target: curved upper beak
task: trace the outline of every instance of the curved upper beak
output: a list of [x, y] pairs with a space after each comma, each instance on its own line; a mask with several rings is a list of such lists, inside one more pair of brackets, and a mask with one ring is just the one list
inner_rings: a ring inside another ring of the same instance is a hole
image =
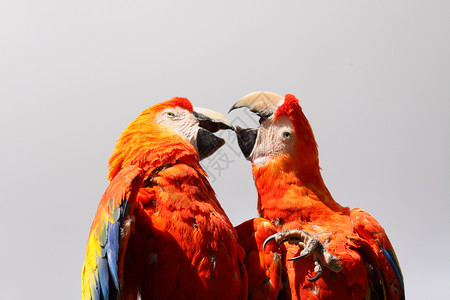
[[199, 120], [199, 126], [211, 132], [216, 132], [222, 129], [229, 129], [234, 130], [234, 128], [229, 120], [223, 115], [217, 112], [210, 109], [199, 107], [194, 107], [193, 112], [194, 116]]
[[214, 135], [214, 133], [222, 129], [229, 129], [234, 130], [234, 128], [226, 117], [219, 113], [215, 111], [206, 108], [194, 107], [193, 112], [194, 115], [199, 122], [199, 129], [197, 133], [196, 142], [196, 147], [199, 154], [199, 159], [201, 160], [211, 155], [215, 152], [221, 147], [225, 144], [225, 140], [221, 138]]
[[229, 112], [235, 109], [243, 107], [247, 107], [251, 111], [255, 113], [262, 118], [268, 118], [273, 115], [278, 107], [284, 99], [282, 96], [275, 93], [264, 91], [258, 91], [249, 94], [244, 97], [233, 105]]
[[[246, 107], [252, 112], [256, 113], [260, 118], [260, 125], [265, 120], [271, 117], [284, 100], [282, 96], [275, 93], [264, 91], [257, 91], [247, 95], [233, 105], [229, 112], [237, 108]], [[246, 159], [250, 159], [259, 134], [259, 128], [244, 128], [237, 127], [235, 131], [237, 136], [238, 144]]]

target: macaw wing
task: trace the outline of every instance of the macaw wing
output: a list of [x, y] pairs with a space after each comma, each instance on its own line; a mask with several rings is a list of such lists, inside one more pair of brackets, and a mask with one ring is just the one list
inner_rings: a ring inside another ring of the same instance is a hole
[[[155, 190], [155, 198], [160, 211], [152, 220], [157, 228], [165, 228], [181, 247], [179, 248], [186, 253], [196, 253], [195, 255], [189, 254], [190, 265], [188, 269], [192, 269], [191, 264], [197, 270], [199, 278], [211, 289], [222, 299], [247, 299], [247, 274], [243, 264], [244, 252], [237, 242], [238, 237], [232, 225], [215, 196], [214, 192], [206, 178], [206, 174], [197, 162], [178, 162], [177, 164], [169, 165], [156, 173], [148, 180]], [[207, 261], [204, 257], [213, 257], [210, 261], [212, 267], [205, 268]], [[187, 282], [188, 278], [182, 278], [182, 282]], [[192, 295], [182, 297], [192, 298]], [[167, 252], [166, 255], [172, 255]]]
[[113, 299], [117, 298], [120, 287], [123, 260], [130, 231], [131, 218], [135, 205], [136, 199], [136, 195], [142, 183], [142, 179], [143, 175], [141, 169], [135, 166], [128, 166], [122, 170], [113, 178], [101, 199], [91, 227], [86, 249], [86, 255], [83, 267], [82, 276], [82, 299]]
[[282, 286], [282, 281], [281, 277], [282, 269], [281, 250], [279, 250], [276, 242], [268, 243], [263, 252], [263, 244], [266, 239], [277, 232], [275, 227], [269, 220], [262, 218], [254, 218], [243, 223], [235, 227], [239, 237], [239, 243], [244, 248], [246, 255], [244, 260], [248, 276], [248, 299], [278, 299]]
[[[357, 208], [351, 211], [350, 216], [355, 230], [361, 238], [367, 242], [376, 254], [378, 266], [383, 280], [385, 292], [387, 299], [405, 299], [403, 276], [394, 250], [382, 226], [368, 213], [361, 209]], [[376, 286], [380, 285], [370, 282]], [[366, 251], [367, 254], [370, 251]]]

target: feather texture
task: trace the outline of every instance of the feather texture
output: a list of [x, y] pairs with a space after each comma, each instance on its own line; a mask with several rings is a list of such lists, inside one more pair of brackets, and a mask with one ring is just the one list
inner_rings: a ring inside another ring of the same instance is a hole
[[[314, 254], [294, 261], [288, 259], [299, 256], [303, 249], [296, 244], [286, 243], [281, 247], [283, 270], [281, 277], [286, 279], [282, 293], [286, 299], [404, 299], [404, 285], [399, 265], [392, 246], [383, 228], [372, 216], [360, 209], [351, 210], [338, 204], [333, 198], [324, 183], [320, 171], [317, 146], [310, 124], [303, 113], [295, 96], [288, 94], [276, 111], [272, 119], [264, 120], [261, 126], [275, 126], [280, 119], [288, 118], [292, 124], [295, 140], [293, 152], [286, 152], [270, 158], [264, 165], [253, 164], [253, 175], [258, 193], [258, 211], [261, 217], [273, 224], [276, 231], [280, 232], [285, 230], [300, 229], [320, 240], [326, 252], [338, 258], [339, 268], [325, 268], [320, 278], [312, 283], [309, 279], [314, 276], [316, 265]], [[253, 276], [255, 266], [247, 266], [249, 276]], [[270, 141], [264, 143], [260, 141], [259, 145], [271, 145]], [[261, 141], [266, 136], [258, 136]], [[260, 148], [258, 153], [265, 153]], [[273, 298], [266, 294], [267, 298]]]
[[119, 249], [118, 247], [120, 238], [119, 229], [123, 222], [123, 218], [119, 218], [120, 214], [120, 210], [124, 209], [126, 201], [131, 201], [130, 207], [134, 207], [136, 195], [139, 187], [142, 181], [142, 173], [140, 169], [135, 166], [129, 166], [122, 170], [110, 184], [102, 197], [92, 224], [88, 241], [82, 275], [82, 299], [109, 299], [113, 289], [119, 290], [118, 255]]
[[245, 299], [247, 295], [247, 275], [243, 264], [244, 252], [237, 240], [237, 234], [219, 203], [199, 163], [198, 154], [193, 145], [171, 128], [156, 122], [157, 116], [167, 108], [180, 107], [192, 113], [192, 106], [186, 98], [176, 98], [154, 106], [141, 113], [122, 134], [109, 161], [110, 165], [109, 178], [111, 182], [100, 202], [89, 236], [82, 276], [82, 299]]
[[256, 300], [259, 299], [277, 299], [281, 295], [282, 281], [282, 265], [281, 252], [276, 245], [272, 244], [267, 247], [264, 252], [261, 251], [265, 239], [276, 232], [274, 225], [266, 219], [260, 218], [256, 218], [247, 221], [236, 227], [239, 237], [239, 242], [245, 251], [245, 263], [247, 271], [249, 275], [248, 280], [248, 299]]

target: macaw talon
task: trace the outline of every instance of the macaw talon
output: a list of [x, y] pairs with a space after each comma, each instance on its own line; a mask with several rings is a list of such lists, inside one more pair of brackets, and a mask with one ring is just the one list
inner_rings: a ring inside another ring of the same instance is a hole
[[316, 259], [315, 262], [315, 269], [314, 271], [318, 274], [312, 278], [308, 278], [308, 281], [313, 282], [317, 281], [321, 276], [323, 272], [323, 268], [321, 263], [320, 260]]
[[280, 241], [279, 241], [277, 245], [278, 247], [279, 250], [281, 248], [281, 244], [287, 241], [288, 241], [288, 239], [284, 239]]
[[263, 252], [264, 253], [266, 245], [267, 245], [267, 243], [273, 240], [275, 240], [276, 236], [276, 234], [274, 234], [270, 236], [264, 241], [262, 248]]
[[[318, 253], [319, 254], [323, 253], [325, 249], [319, 239], [311, 236], [310, 234], [304, 231], [301, 231], [305, 234], [304, 238], [305, 237], [303, 241], [298, 242], [299, 246], [306, 245], [303, 250], [299, 256], [288, 259], [286, 259], [290, 261], [295, 260], [305, 257], [306, 257], [313, 253], [314, 251]], [[297, 239], [298, 241], [297, 233], [298, 232], [295, 232], [296, 236], [291, 240]], [[295, 229], [295, 231], [298, 231], [298, 229]]]
[[274, 234], [270, 236], [264, 241], [262, 248], [264, 254], [264, 252], [265, 248], [268, 242], [273, 241], [271, 240], [275, 240], [276, 234]]
[[302, 254], [298, 256], [291, 258], [287, 259], [287, 261], [292, 261], [300, 259], [306, 257], [310, 255], [310, 253], [305, 253], [303, 254]]
[[282, 243], [283, 243], [289, 240], [286, 238], [285, 238], [280, 241], [278, 241], [277, 240], [277, 235], [278, 237], [279, 233], [275, 233], [267, 238], [264, 242], [262, 248], [264, 254], [265, 248], [268, 242], [273, 241], [271, 240], [277, 241], [277, 247], [280, 249]]
[[264, 241], [263, 246], [263, 252], [264, 254], [265, 245], [266, 247], [267, 243], [273, 240], [277, 242], [278, 249], [280, 249], [282, 243], [286, 242], [287, 241], [292, 244], [297, 243], [303, 245], [302, 242], [302, 238], [298, 236], [298, 232], [302, 232], [302, 233], [307, 235], [310, 236], [308, 233], [303, 231], [299, 229], [295, 229], [293, 230], [286, 230], [279, 232], [276, 233], [270, 236]]
[[282, 243], [287, 241], [290, 244], [297, 245], [303, 249], [298, 256], [287, 259], [287, 261], [294, 261], [311, 255], [312, 254], [314, 258], [315, 264], [314, 272], [318, 273], [312, 278], [308, 278], [309, 281], [313, 282], [319, 279], [323, 272], [323, 268], [326, 267], [335, 272], [340, 272], [343, 266], [341, 264], [338, 257], [328, 252], [320, 240], [307, 232], [299, 229], [295, 229], [291, 230], [287, 230], [276, 233], [267, 238], [263, 245], [263, 251], [267, 243], [273, 240], [277, 242], [279, 248]]

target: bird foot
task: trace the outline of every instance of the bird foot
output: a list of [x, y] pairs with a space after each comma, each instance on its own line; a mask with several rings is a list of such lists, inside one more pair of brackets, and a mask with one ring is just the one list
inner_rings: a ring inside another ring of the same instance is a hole
[[335, 272], [341, 271], [342, 267], [339, 262], [339, 258], [329, 253], [318, 238], [312, 237], [308, 232], [298, 229], [294, 229], [292, 230], [287, 230], [279, 232], [268, 237], [263, 244], [263, 252], [267, 243], [273, 240], [278, 243], [278, 248], [283, 243], [287, 241], [290, 244], [297, 245], [303, 249], [298, 256], [286, 260], [290, 261], [297, 260], [313, 254], [315, 264], [314, 271], [317, 275], [312, 278], [308, 278], [309, 281], [313, 282], [317, 280], [321, 277], [324, 267], [328, 268]]

